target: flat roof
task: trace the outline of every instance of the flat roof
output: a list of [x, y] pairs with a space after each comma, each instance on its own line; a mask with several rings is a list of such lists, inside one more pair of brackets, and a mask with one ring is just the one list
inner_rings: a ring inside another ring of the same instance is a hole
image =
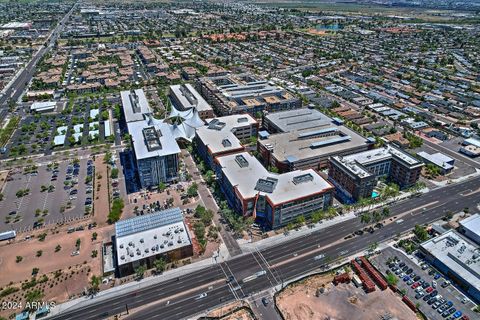
[[190, 109], [194, 107], [199, 111], [203, 111], [212, 110], [212, 108], [198, 92], [194, 89], [192, 85], [187, 83], [187, 84], [178, 85], [174, 85], [170, 86], [171, 93], [173, 93], [180, 103], [183, 111]]
[[265, 117], [267, 120], [275, 124], [276, 127], [283, 132], [289, 132], [295, 130], [303, 131], [302, 130], [308, 131], [311, 129], [319, 129], [324, 127], [328, 127], [332, 125], [332, 119], [327, 116], [319, 111], [315, 109], [311, 109], [303, 108], [272, 113], [268, 113]]
[[279, 204], [301, 198], [332, 189], [334, 188], [312, 169], [304, 170], [298, 170], [281, 174], [272, 173], [266, 170], [258, 160], [247, 152], [218, 157], [217, 161], [221, 167], [222, 171], [228, 180], [238, 191], [244, 199], [252, 198], [259, 194], [268, 197], [273, 204]]
[[421, 244], [422, 248], [433, 256], [462, 278], [478, 290], [480, 290], [480, 248], [473, 242], [457, 233], [456, 231], [451, 230]]
[[[128, 131], [132, 137], [132, 141], [135, 153], [136, 159], [142, 159], [156, 157], [160, 157], [173, 154], [177, 154], [181, 152], [179, 147], [172, 133], [170, 126], [162, 121], [150, 117], [148, 120], [136, 121], [127, 123]], [[146, 134], [146, 130], [155, 134], [155, 146], [153, 146], [147, 138]]]
[[258, 122], [254, 118], [247, 114], [242, 114], [240, 115], [232, 115], [205, 120], [207, 125], [197, 128], [196, 133], [198, 137], [209, 150], [213, 154], [241, 148], [243, 147], [239, 140], [235, 135], [235, 130], [242, 127], [254, 125]]
[[186, 227], [184, 223], [182, 214], [179, 208], [173, 208], [161, 211], [120, 221], [115, 224], [115, 228], [116, 246], [118, 265], [123, 265], [128, 263], [174, 250], [182, 247], [191, 245], [191, 240]]
[[35, 111], [42, 111], [54, 109], [56, 106], [56, 102], [54, 101], [47, 101], [43, 102], [35, 102], [31, 105], [30, 110]]
[[480, 239], [480, 216], [479, 214], [475, 214], [462, 220], [459, 223], [463, 228], [469, 230], [470, 232], [476, 234]]
[[393, 157], [398, 160], [399, 159], [411, 167], [419, 166], [424, 164], [406, 153], [388, 144], [387, 146], [380, 148], [365, 151], [345, 156], [336, 156], [332, 158], [342, 164], [345, 169], [355, 176], [363, 178], [373, 175], [366, 168], [365, 166], [382, 161], [390, 160]]
[[124, 115], [127, 123], [129, 122], [138, 121], [144, 120], [144, 114], [150, 114], [151, 110], [150, 108], [143, 89], [136, 89], [131, 91], [121, 91], [121, 97]]
[[435, 165], [444, 169], [445, 170], [450, 170], [454, 168], [455, 167], [451, 164], [455, 160], [441, 153], [438, 153], [430, 154], [426, 152], [422, 151], [417, 153], [418, 156]]
[[[325, 157], [334, 156], [340, 153], [347, 153], [356, 149], [364, 147], [366, 149], [370, 141], [348, 128], [343, 126], [336, 126], [330, 118], [330, 122], [325, 128], [319, 127], [302, 130], [295, 130], [288, 132], [275, 134], [271, 134], [268, 138], [259, 140], [259, 142], [272, 152], [276, 159], [280, 161], [285, 161], [292, 158], [299, 159], [305, 159], [317, 157]], [[327, 132], [320, 132], [321, 129], [328, 129]]]

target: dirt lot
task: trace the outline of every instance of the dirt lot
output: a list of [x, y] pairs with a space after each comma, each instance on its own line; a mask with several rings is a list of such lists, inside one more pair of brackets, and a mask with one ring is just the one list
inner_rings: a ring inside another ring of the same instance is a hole
[[[277, 305], [286, 320], [328, 319], [338, 319], [363, 320], [380, 319], [381, 316], [388, 314], [399, 319], [406, 320], [417, 320], [416, 315], [401, 301], [399, 296], [395, 295], [391, 290], [377, 291], [367, 294], [360, 288], [356, 288], [352, 283], [348, 284], [340, 284], [335, 287], [331, 282], [333, 278], [331, 275], [325, 275], [310, 277], [302, 283], [298, 283], [291, 286], [284, 290], [277, 298]], [[325, 292], [316, 297], [317, 288], [325, 287]]]
[[110, 210], [109, 206], [108, 181], [109, 183], [107, 168], [107, 164], [105, 164], [103, 159], [105, 155], [101, 155], [96, 157], [94, 164], [95, 164], [94, 191], [94, 215], [93, 220], [100, 226], [107, 225], [108, 214]]
[[[208, 317], [216, 318], [223, 320], [255, 320], [255, 319], [248, 310], [248, 305], [240, 301], [235, 302], [231, 303], [220, 308], [213, 310], [208, 313]], [[226, 316], [224, 315], [233, 311], [234, 310], [238, 310]]]
[[[37, 232], [32, 239], [19, 241], [9, 244], [5, 244], [0, 247], [0, 286], [2, 290], [8, 287], [18, 288], [18, 291], [4, 296], [0, 301], [15, 301], [19, 303], [25, 303], [25, 295], [27, 291], [38, 290], [42, 292], [42, 301], [54, 301], [58, 303], [65, 301], [71, 297], [80, 296], [89, 285], [89, 281], [92, 275], [101, 275], [101, 242], [111, 231], [111, 227], [97, 228], [90, 230], [78, 231], [68, 234], [65, 228], [46, 231], [47, 235], [44, 241], [39, 241], [38, 236], [42, 232]], [[33, 280], [32, 273], [33, 268], [39, 269], [36, 279], [32, 286], [24, 287]], [[1, 310], [0, 316], [8, 317], [12, 313], [22, 310]], [[77, 239], [81, 240], [79, 255], [71, 256], [72, 252], [76, 250], [76, 244]], [[98, 235], [97, 239], [92, 242], [92, 235], [95, 231]], [[97, 250], [98, 254], [96, 258], [91, 257], [93, 250]], [[37, 250], [42, 250], [41, 257], [37, 256]], [[16, 262], [17, 256], [22, 257], [21, 262]], [[60, 250], [55, 253], [57, 245], [61, 246]], [[101, 285], [102, 290], [108, 285]]]

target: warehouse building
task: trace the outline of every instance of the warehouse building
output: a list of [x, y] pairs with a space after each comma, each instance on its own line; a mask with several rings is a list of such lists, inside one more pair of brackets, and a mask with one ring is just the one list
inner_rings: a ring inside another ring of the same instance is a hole
[[343, 156], [367, 150], [373, 146], [373, 142], [342, 125], [341, 120], [332, 119], [317, 110], [307, 109], [300, 109], [275, 113], [264, 116], [264, 125], [272, 134], [265, 135], [258, 142], [258, 150], [263, 160], [264, 165], [278, 168], [280, 172], [286, 172], [294, 170], [311, 168], [317, 170], [327, 167], [329, 157], [342, 155]]
[[236, 212], [245, 216], [253, 216], [261, 221], [270, 228], [277, 228], [294, 221], [297, 216], [302, 215], [306, 217], [318, 210], [324, 210], [330, 206], [332, 202], [333, 187], [313, 170], [298, 170], [281, 174], [277, 174], [267, 171], [255, 157], [246, 152], [217, 157], [215, 160], [218, 166], [217, 176], [220, 187], [230, 205]]
[[[467, 294], [478, 303], [480, 303], [480, 252], [479, 243], [471, 240], [465, 237], [453, 230], [451, 230], [425, 242], [420, 245], [420, 251], [425, 255], [425, 259], [454, 282]], [[475, 231], [476, 234], [480, 233], [480, 229], [477, 223]]]
[[241, 115], [232, 115], [206, 120], [207, 125], [197, 128], [195, 139], [196, 150], [210, 168], [214, 168], [214, 161], [215, 157], [245, 151], [241, 141], [257, 135], [258, 129], [258, 123], [253, 117], [248, 114]]
[[230, 74], [222, 76], [200, 78], [197, 83], [197, 88], [206, 101], [211, 104], [218, 115], [226, 115], [246, 113], [254, 115], [265, 110], [270, 111], [277, 111], [301, 108], [302, 104], [301, 100], [297, 98], [283, 88], [276, 86], [265, 80], [257, 78], [250, 74]]
[[117, 269], [119, 276], [125, 276], [134, 273], [135, 269], [142, 265], [148, 268], [154, 268], [153, 264], [156, 259], [163, 256], [168, 261], [176, 260], [191, 256], [193, 255], [193, 251], [192, 242], [186, 225], [183, 219], [182, 212], [178, 207], [165, 210], [120, 221], [115, 224], [115, 233], [113, 241], [114, 255]]
[[174, 108], [181, 112], [190, 110], [195, 109], [197, 110], [201, 119], [213, 118], [214, 116], [213, 109], [197, 91], [193, 88], [191, 84], [184, 84], [180, 85], [174, 85], [170, 86], [170, 91], [169, 95], [172, 102]]
[[396, 183], [402, 188], [407, 188], [414, 185], [418, 181], [423, 164], [415, 158], [407, 153], [388, 144], [386, 147], [366, 151], [345, 156], [334, 156], [329, 159], [329, 170], [328, 172], [329, 180], [336, 188], [336, 194], [339, 199], [345, 202], [350, 203], [358, 200], [362, 198], [371, 198], [378, 178], [385, 177]]

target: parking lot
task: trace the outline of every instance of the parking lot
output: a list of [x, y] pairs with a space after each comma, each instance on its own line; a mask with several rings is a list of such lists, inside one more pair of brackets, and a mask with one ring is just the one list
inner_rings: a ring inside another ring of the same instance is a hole
[[89, 170], [91, 176], [94, 176], [94, 168], [91, 164], [91, 169], [87, 169], [88, 159], [81, 160], [54, 164], [27, 167], [10, 171], [3, 190], [4, 200], [0, 202], [0, 231], [13, 230], [20, 232], [45, 225], [70, 221], [83, 218], [93, 197], [93, 188], [86, 184], [87, 170]]
[[432, 267], [424, 262], [420, 265], [405, 255], [401, 252], [389, 247], [383, 251], [380, 255], [371, 260], [375, 267], [382, 272], [385, 276], [389, 273], [394, 273], [398, 279], [397, 287], [406, 294], [413, 303], [418, 304], [418, 308], [426, 315], [428, 319], [478, 319], [478, 316], [471, 310], [475, 305], [451, 284], [449, 279], [447, 279]]
[[[25, 156], [33, 154], [51, 154], [54, 150], [58, 150], [81, 146], [87, 146], [105, 142], [114, 143], [115, 135], [111, 127], [110, 136], [105, 136], [106, 132], [106, 126], [105, 122], [109, 120], [109, 108], [116, 99], [97, 99], [80, 99], [62, 104], [57, 113], [51, 114], [47, 113], [43, 114], [31, 114], [27, 111], [22, 115], [22, 119], [17, 130], [13, 134], [6, 146], [6, 150], [0, 156], [2, 159]], [[65, 140], [63, 144], [55, 145], [54, 140], [54, 136], [65, 135]]]

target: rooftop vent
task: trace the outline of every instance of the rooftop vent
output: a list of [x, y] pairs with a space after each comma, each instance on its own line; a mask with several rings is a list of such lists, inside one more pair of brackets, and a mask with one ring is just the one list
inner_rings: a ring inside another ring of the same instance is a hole
[[249, 163], [248, 162], [243, 155], [237, 155], [235, 158], [235, 160], [240, 167], [243, 168], [248, 167]]
[[256, 184], [255, 189], [256, 190], [261, 192], [272, 193], [274, 190], [278, 181], [278, 180], [274, 178], [269, 177], [265, 179], [259, 179]]
[[298, 176], [295, 176], [293, 179], [293, 183], [297, 185], [298, 184], [310, 181], [313, 181], [313, 176], [309, 173], [307, 174], [302, 175]]

